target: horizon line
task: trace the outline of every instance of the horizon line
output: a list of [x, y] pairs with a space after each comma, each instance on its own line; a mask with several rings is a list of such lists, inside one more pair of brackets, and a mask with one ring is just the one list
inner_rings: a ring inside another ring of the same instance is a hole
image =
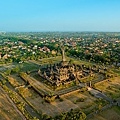
[[47, 31], [0, 31], [0, 33], [31, 33], [44, 32], [103, 32], [114, 33], [112, 32], [117, 33], [119, 33], [120, 31], [60, 31], [62, 30], [59, 31], [55, 30], [57, 31], [51, 30], [52, 31], [48, 30], [50, 31], [45, 30]]

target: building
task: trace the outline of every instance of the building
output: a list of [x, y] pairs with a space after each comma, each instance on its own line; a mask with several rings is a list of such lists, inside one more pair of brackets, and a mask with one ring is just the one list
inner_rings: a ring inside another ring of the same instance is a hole
[[57, 85], [58, 86], [65, 83], [73, 81], [79, 80], [83, 77], [88, 75], [91, 71], [86, 69], [84, 70], [83, 71], [83, 66], [81, 65], [76, 65], [74, 64], [70, 61], [66, 61], [65, 55], [64, 48], [61, 49], [62, 53], [62, 61], [59, 63], [58, 63], [51, 65], [52, 64], [45, 66], [47, 67], [43, 67], [39, 69], [38, 74], [43, 78], [48, 81], [53, 85]]

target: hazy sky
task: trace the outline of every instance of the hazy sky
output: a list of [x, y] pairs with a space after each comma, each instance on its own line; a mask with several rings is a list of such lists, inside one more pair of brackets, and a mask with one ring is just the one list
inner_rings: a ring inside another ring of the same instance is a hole
[[0, 0], [0, 31], [120, 31], [120, 0]]

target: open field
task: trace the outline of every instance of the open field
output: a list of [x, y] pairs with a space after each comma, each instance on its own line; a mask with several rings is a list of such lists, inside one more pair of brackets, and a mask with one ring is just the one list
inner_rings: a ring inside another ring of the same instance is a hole
[[18, 113], [16, 109], [17, 109], [17, 108], [13, 106], [11, 102], [3, 92], [1, 89], [3, 88], [0, 88], [0, 120], [23, 120], [23, 119], [19, 113]]
[[116, 106], [113, 107], [105, 111], [100, 113], [89, 119], [87, 120], [120, 120], [120, 108]]
[[3, 72], [7, 70], [8, 69], [14, 68], [15, 66], [15, 64], [9, 64], [7, 65], [0, 65], [0, 72]]
[[[29, 90], [31, 94], [31, 96], [25, 98], [26, 100], [30, 102], [30, 104], [32, 104], [37, 111], [42, 111], [43, 114], [46, 114], [51, 116], [55, 116], [61, 114], [61, 113], [70, 111], [71, 109], [75, 109], [77, 108], [83, 110], [88, 112], [86, 113], [90, 113], [93, 108], [97, 106], [97, 104], [95, 102], [96, 98], [92, 97], [88, 92], [82, 93], [78, 92], [74, 93], [69, 94], [71, 95], [66, 95], [59, 98], [61, 99], [55, 99], [55, 101], [50, 103], [48, 103], [40, 96], [31, 88], [31, 90], [29, 87]], [[82, 98], [84, 99], [83, 103], [82, 101], [77, 101]]]
[[36, 70], [40, 69], [39, 68], [39, 66], [37, 64], [29, 62], [26, 62], [19, 64], [20, 70], [22, 72], [31, 71], [29, 72]]
[[100, 83], [95, 84], [96, 88], [101, 91], [103, 92], [108, 96], [114, 99], [119, 98], [120, 96], [120, 77], [118, 76], [119, 77], [115, 77], [107, 80]]
[[[29, 62], [41, 65], [50, 64], [57, 63], [61, 61], [62, 61], [62, 56], [56, 56], [58, 57], [44, 58], [37, 61], [30, 60], [32, 61]], [[67, 61], [72, 60], [74, 60], [72, 61], [76, 64], [79, 64], [92, 65], [92, 63], [80, 60], [78, 60], [74, 58], [66, 57], [66, 59]]]

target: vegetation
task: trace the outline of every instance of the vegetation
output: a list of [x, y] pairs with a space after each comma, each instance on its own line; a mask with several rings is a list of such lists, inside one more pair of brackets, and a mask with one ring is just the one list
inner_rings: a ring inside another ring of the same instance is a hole
[[[30, 120], [36, 120], [40, 119], [45, 120], [85, 120], [87, 116], [92, 113], [97, 111], [101, 111], [103, 107], [111, 103], [102, 99], [98, 99], [88, 93], [88, 86], [92, 87], [100, 91], [107, 96], [113, 100], [112, 102], [117, 103], [120, 97], [120, 83], [119, 79], [120, 73], [120, 33], [84, 32], [64, 32], [47, 32], [43, 33], [39, 32], [40, 33], [10, 33], [0, 34], [0, 84], [13, 102], [25, 117]], [[84, 76], [85, 77], [81, 76], [81, 79], [76, 82], [74, 81], [62, 85], [58, 87], [54, 86], [47, 82], [42, 78], [40, 79], [37, 73], [39, 68], [43, 67], [43, 69], [49, 64], [57, 63], [61, 61], [61, 43], [64, 45], [65, 49], [66, 58], [70, 64], [80, 65], [83, 73], [85, 69]], [[113, 107], [112, 114], [114, 110], [117, 114], [120, 110], [116, 107]], [[80, 90], [77, 92], [72, 92], [77, 89]], [[83, 112], [78, 108], [82, 108]], [[92, 72], [86, 72], [90, 70]], [[81, 83], [84, 86], [80, 86]], [[63, 95], [58, 95], [61, 93]], [[70, 94], [66, 94], [70, 92]]]
[[[119, 50], [120, 45], [119, 38], [120, 38], [120, 34], [118, 33], [79, 33], [81, 32], [75, 33], [56, 33], [52, 32], [50, 33], [7, 33], [3, 35], [1, 33], [0, 38], [1, 42], [0, 43], [0, 51], [2, 52], [1, 57], [4, 59], [0, 59], [0, 64], [6, 63], [10, 63], [14, 62], [21, 63], [27, 60], [38, 60], [42, 58], [46, 58], [53, 57], [61, 55], [59, 44], [59, 42], [63, 42], [65, 45], [66, 50], [66, 54], [69, 56], [76, 57], [79, 59], [86, 60], [90, 62], [93, 62], [101, 64], [119, 66], [119, 57], [120, 48]], [[64, 40], [62, 39], [66, 39], [66, 43]], [[94, 34], [98, 34], [97, 36]]]
[[86, 118], [86, 117], [85, 113], [84, 113], [79, 110], [72, 110], [71, 108], [71, 111], [66, 113], [62, 113], [60, 116], [56, 116], [55, 120], [56, 119], [65, 120], [73, 120], [71, 119], [78, 120], [85, 120]]

